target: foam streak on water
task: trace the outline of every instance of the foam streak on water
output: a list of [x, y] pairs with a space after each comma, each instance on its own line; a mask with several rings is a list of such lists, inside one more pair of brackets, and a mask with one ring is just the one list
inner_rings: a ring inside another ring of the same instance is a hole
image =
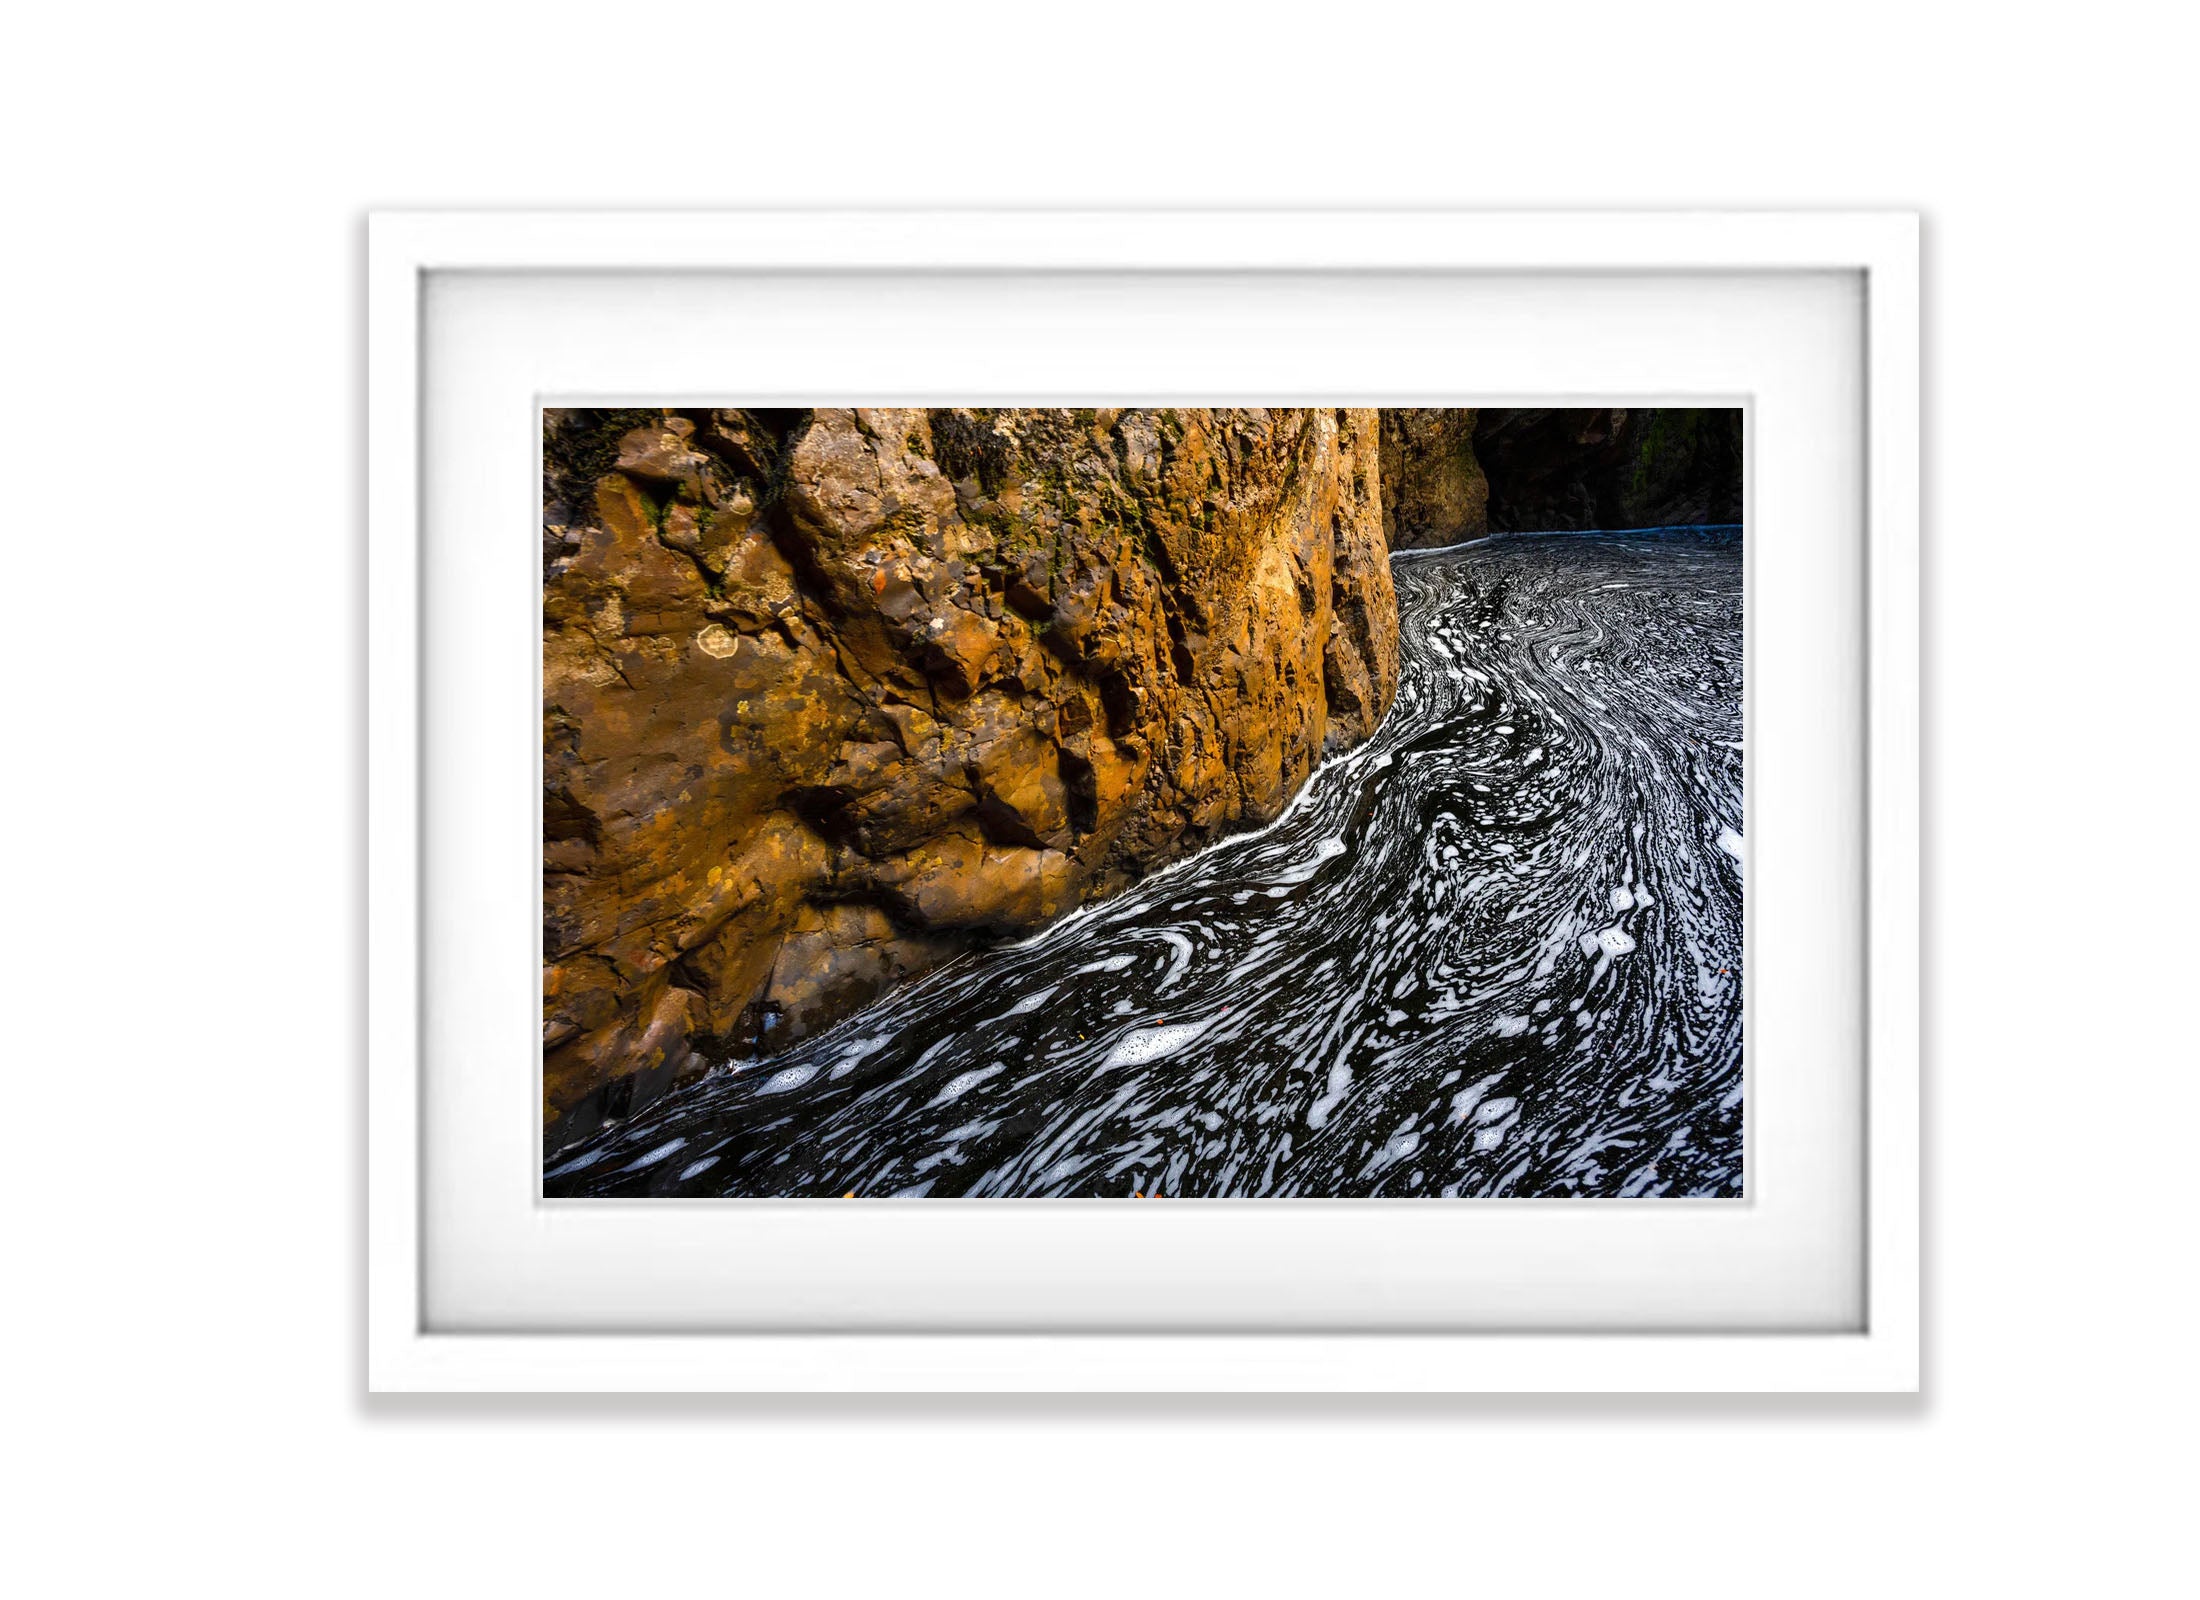
[[1742, 552], [1732, 534], [1655, 539], [1581, 535], [1509, 539], [1393, 559], [1402, 623], [1399, 699], [1373, 741], [1322, 768], [1275, 826], [1216, 846], [1023, 944], [974, 953], [766, 1064], [721, 1071], [555, 1159], [545, 1192], [556, 1195], [1577, 1196], [1738, 1195], [1742, 1187]]

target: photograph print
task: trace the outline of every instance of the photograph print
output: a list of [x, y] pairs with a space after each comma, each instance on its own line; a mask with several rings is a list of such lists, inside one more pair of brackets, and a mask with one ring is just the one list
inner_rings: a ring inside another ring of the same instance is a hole
[[1744, 418], [1740, 408], [628, 408], [543, 411], [543, 1192], [548, 1198], [1639, 1199], [1744, 1195]]

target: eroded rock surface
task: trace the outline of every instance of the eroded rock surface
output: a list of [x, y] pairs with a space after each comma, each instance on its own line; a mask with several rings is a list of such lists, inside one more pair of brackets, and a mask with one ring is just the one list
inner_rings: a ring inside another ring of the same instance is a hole
[[1386, 712], [1396, 685], [1397, 631], [1378, 478], [1379, 426], [1375, 410], [878, 410], [550, 412], [545, 428], [545, 1116], [573, 1135], [700, 1068], [704, 1053], [771, 1052], [978, 942], [1036, 928], [1207, 840], [1275, 816], [1325, 752], [1364, 739]]
[[1440, 547], [1481, 537], [1488, 531], [1487, 508], [1489, 488], [1474, 445], [1478, 413], [1471, 408], [1382, 410], [1380, 469], [1384, 530], [1391, 549]]

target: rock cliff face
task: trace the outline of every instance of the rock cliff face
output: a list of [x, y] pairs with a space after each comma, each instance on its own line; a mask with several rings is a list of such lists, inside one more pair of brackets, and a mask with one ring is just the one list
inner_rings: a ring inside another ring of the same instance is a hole
[[1380, 472], [1384, 529], [1391, 549], [1438, 547], [1480, 537], [1488, 531], [1487, 508], [1489, 488], [1474, 446], [1478, 412], [1470, 408], [1386, 409], [1381, 412]]
[[1380, 721], [1395, 691], [1397, 646], [1373, 410], [953, 410], [550, 412], [545, 439], [545, 1115], [555, 1144], [701, 1070], [701, 1052], [766, 1051], [855, 1011], [890, 986], [986, 939], [1033, 929], [1208, 839], [1275, 816], [1325, 751], [1360, 741]]
[[1743, 450], [1742, 413], [1739, 409], [1481, 410], [1473, 446], [1488, 480], [1488, 520], [1491, 531], [1536, 531], [1739, 523], [1742, 519]]

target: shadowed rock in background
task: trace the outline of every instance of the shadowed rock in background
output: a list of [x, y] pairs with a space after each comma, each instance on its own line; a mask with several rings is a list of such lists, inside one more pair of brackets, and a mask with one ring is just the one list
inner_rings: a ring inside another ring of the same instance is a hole
[[1474, 429], [1474, 450], [1488, 481], [1488, 526], [1491, 532], [1584, 530], [1741, 523], [1743, 519], [1743, 413], [1738, 409], [1599, 409], [1481, 410]]

